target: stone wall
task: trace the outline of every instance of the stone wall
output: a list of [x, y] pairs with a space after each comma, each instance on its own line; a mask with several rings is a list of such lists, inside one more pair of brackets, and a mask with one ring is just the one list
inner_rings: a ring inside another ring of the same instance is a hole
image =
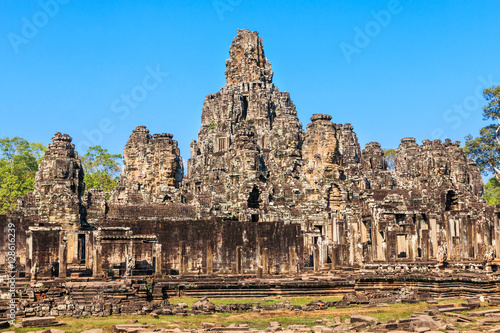
[[[138, 274], [140, 271], [139, 263], [160, 274], [197, 274], [201, 273], [236, 274], [257, 274], [260, 268], [264, 274], [272, 274], [297, 272], [303, 261], [298, 256], [301, 252], [302, 242], [299, 226], [285, 225], [278, 223], [246, 223], [216, 220], [184, 221], [149, 221], [114, 219], [108, 219], [104, 228], [98, 228], [102, 248], [100, 265], [104, 273], [109, 269], [115, 269], [115, 274], [119, 274], [118, 267], [125, 265], [127, 255], [134, 257]], [[153, 266], [157, 263], [162, 266], [157, 269]], [[140, 245], [145, 242], [150, 242], [148, 246]]]

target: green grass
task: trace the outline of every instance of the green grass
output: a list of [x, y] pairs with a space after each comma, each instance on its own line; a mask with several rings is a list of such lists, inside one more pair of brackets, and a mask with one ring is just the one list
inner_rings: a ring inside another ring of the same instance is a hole
[[[325, 302], [332, 301], [338, 301], [342, 299], [342, 297], [328, 296], [322, 297], [318, 296], [316, 297], [277, 297], [255, 298], [234, 298], [230, 299], [222, 298], [209, 298], [209, 301], [213, 302], [216, 305], [222, 304], [237, 303], [259, 303], [267, 305], [272, 305], [277, 303], [286, 301], [290, 301], [292, 305], [305, 305], [311, 302], [319, 299]], [[171, 304], [185, 303], [190, 306], [201, 298], [189, 297], [173, 297], [168, 299]]]
[[[100, 328], [106, 333], [113, 333], [113, 326], [119, 324], [126, 324], [128, 320], [133, 320], [158, 327], [166, 327], [171, 324], [176, 324], [183, 328], [198, 329], [204, 321], [221, 324], [225, 326], [232, 324], [248, 324], [251, 328], [264, 329], [273, 321], [279, 322], [285, 328], [290, 325], [306, 324], [309, 328], [316, 325], [324, 325], [327, 321], [334, 322], [337, 316], [342, 322], [353, 313], [357, 313], [373, 317], [382, 322], [394, 319], [409, 318], [413, 312], [425, 311], [429, 308], [429, 304], [421, 302], [414, 304], [400, 303], [392, 304], [388, 307], [378, 307], [366, 308], [359, 306], [338, 309], [334, 308], [318, 311], [292, 311], [286, 310], [266, 311], [258, 313], [249, 312], [231, 313], [219, 313], [211, 315], [191, 315], [186, 317], [178, 316], [161, 316], [155, 319], [148, 315], [135, 315], [83, 318], [56, 318], [60, 321], [67, 322], [67, 326], [57, 327], [69, 333], [77, 333], [87, 329]], [[319, 298], [317, 297], [295, 297], [285, 298], [278, 298], [254, 299], [210, 299], [216, 304], [238, 303], [245, 302], [259, 302], [263, 304], [272, 304], [289, 299], [292, 304], [303, 305]], [[174, 304], [182, 302], [191, 305], [199, 298], [176, 297], [170, 300]], [[21, 328], [14, 331], [21, 333], [32, 331], [40, 331], [49, 328]], [[439, 304], [459, 304], [459, 299], [443, 301]], [[323, 301], [338, 300], [338, 297], [320, 297]], [[479, 310], [490, 308], [483, 305]], [[316, 320], [324, 320], [321, 324], [317, 323]], [[12, 330], [11, 328], [2, 331]]]

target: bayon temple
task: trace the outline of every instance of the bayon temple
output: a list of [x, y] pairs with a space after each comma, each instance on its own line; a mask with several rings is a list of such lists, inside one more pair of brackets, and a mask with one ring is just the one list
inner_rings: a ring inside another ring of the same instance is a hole
[[[352, 124], [335, 124], [329, 114], [314, 114], [304, 130], [291, 96], [274, 85], [271, 64], [265, 56], [262, 41], [256, 32], [239, 29], [230, 48], [230, 58], [226, 62], [226, 85], [218, 92], [208, 95], [204, 101], [198, 138], [192, 141], [190, 156], [185, 171], [178, 146], [172, 134], [152, 134], [143, 125], [134, 129], [124, 148], [122, 173], [115, 189], [109, 193], [87, 188], [83, 181], [84, 171], [70, 135], [56, 133], [39, 167], [33, 193], [20, 199], [17, 210], [0, 217], [0, 226], [5, 230], [10, 222], [15, 224], [17, 241], [16, 266], [19, 276], [33, 279], [75, 277], [120, 278], [149, 275], [158, 277], [200, 275], [295, 276], [309, 272], [329, 272], [406, 266], [438, 271], [449, 269], [479, 271], [494, 275], [498, 263], [494, 255], [500, 252], [500, 233], [497, 209], [486, 206], [483, 196], [483, 182], [476, 164], [465, 156], [458, 142], [424, 140], [421, 145], [413, 138], [403, 138], [397, 150], [393, 169], [388, 167], [381, 145], [373, 141], [361, 149]], [[6, 251], [7, 241], [5, 232], [1, 251]], [[5, 259], [0, 266], [7, 270]]]

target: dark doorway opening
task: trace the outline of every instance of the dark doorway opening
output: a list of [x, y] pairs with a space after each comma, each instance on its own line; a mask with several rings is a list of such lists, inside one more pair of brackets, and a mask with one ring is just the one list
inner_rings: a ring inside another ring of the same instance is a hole
[[247, 201], [248, 205], [248, 208], [259, 209], [260, 207], [259, 201], [260, 199], [260, 192], [255, 184], [252, 190], [249, 195], [249, 197]]
[[80, 264], [85, 264], [86, 260], [86, 247], [85, 234], [79, 234], [78, 237], [78, 258], [80, 262]]
[[243, 96], [242, 114], [241, 118], [242, 120], [246, 120], [247, 116], [248, 104], [248, 100], [246, 96]]

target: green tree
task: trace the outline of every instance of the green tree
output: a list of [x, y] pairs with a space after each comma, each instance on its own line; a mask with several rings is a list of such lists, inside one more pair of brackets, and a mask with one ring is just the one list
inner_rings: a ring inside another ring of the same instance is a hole
[[0, 140], [0, 214], [4, 214], [9, 210], [15, 209], [18, 198], [33, 191], [36, 172], [45, 152], [46, 148], [42, 143], [31, 143], [26, 140], [19, 137], [5, 137]]
[[491, 177], [485, 185], [485, 192], [484, 197], [488, 205], [492, 206], [500, 204], [500, 183], [496, 177]]
[[486, 175], [491, 173], [495, 176], [497, 180], [500, 180], [500, 106], [500, 86], [484, 89], [483, 94], [488, 104], [483, 107], [483, 120], [489, 120], [494, 122], [481, 129], [479, 137], [473, 138], [471, 134], [465, 137], [466, 141], [464, 148], [464, 151], [469, 158], [475, 160], [482, 174]]
[[111, 191], [116, 185], [118, 175], [120, 171], [120, 165], [118, 160], [122, 157], [120, 154], [111, 154], [105, 149], [99, 146], [90, 146], [82, 158], [82, 162], [85, 174], [84, 181], [87, 187], [92, 188], [101, 189], [105, 191]]
[[395, 170], [395, 166], [394, 161], [395, 163], [396, 150], [394, 149], [386, 149], [384, 152], [384, 154], [387, 164], [389, 170], [393, 171]]

